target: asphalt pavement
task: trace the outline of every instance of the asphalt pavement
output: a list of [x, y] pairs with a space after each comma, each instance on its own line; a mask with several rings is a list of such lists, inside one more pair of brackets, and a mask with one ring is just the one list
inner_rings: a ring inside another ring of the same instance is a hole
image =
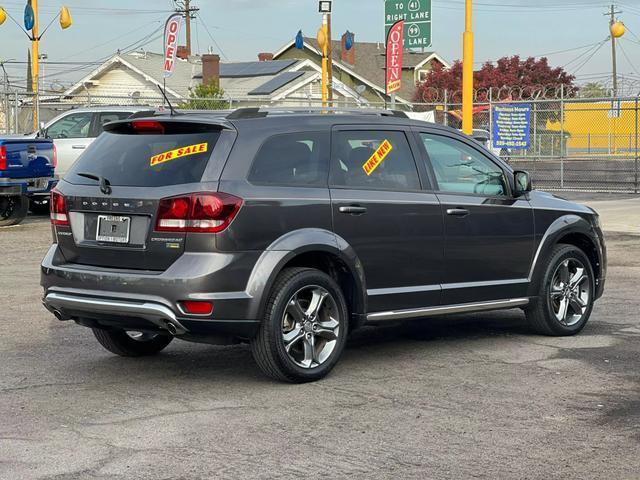
[[607, 232], [610, 263], [605, 296], [596, 306], [590, 323], [581, 335], [570, 338], [549, 338], [530, 334], [519, 311], [460, 316], [381, 328], [366, 328], [352, 337], [341, 362], [326, 380], [308, 385], [284, 385], [267, 380], [258, 370], [246, 345], [221, 347], [175, 342], [156, 358], [122, 359], [102, 350], [88, 329], [55, 320], [40, 304], [39, 263], [50, 243], [50, 227], [47, 218], [32, 218], [18, 227], [0, 230], [0, 479], [233, 479], [237, 478], [462, 479], [640, 479], [640, 303], [640, 200], [636, 197], [595, 198]]

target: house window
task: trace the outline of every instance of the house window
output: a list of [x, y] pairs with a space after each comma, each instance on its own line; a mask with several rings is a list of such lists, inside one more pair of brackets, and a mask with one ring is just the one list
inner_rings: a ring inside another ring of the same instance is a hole
[[418, 81], [421, 83], [425, 81], [427, 76], [430, 72], [430, 70], [420, 70], [418, 73]]

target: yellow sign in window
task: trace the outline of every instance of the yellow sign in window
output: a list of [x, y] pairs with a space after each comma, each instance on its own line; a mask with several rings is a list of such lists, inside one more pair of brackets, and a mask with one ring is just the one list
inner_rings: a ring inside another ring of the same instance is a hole
[[384, 141], [375, 152], [365, 163], [363, 166], [363, 168], [367, 176], [370, 176], [375, 170], [385, 159], [393, 149], [392, 145], [388, 140], [384, 140]]
[[154, 166], [188, 156], [207, 152], [208, 148], [208, 143], [201, 143], [165, 152], [159, 154], [150, 158], [150, 165]]

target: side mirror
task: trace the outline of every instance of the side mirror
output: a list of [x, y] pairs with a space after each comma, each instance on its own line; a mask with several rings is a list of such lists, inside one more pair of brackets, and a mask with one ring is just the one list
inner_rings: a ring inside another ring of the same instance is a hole
[[525, 171], [515, 171], [514, 174], [515, 196], [520, 196], [532, 191], [532, 183], [531, 178], [529, 173]]

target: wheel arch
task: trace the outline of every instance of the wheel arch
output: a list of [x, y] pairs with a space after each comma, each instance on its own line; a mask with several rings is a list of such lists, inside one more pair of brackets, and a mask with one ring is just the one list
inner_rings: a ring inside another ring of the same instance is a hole
[[547, 258], [555, 246], [559, 244], [566, 244], [574, 246], [584, 252], [588, 258], [593, 269], [596, 280], [600, 280], [602, 273], [602, 260], [598, 243], [597, 237], [590, 223], [585, 219], [577, 215], [566, 215], [557, 219], [550, 225], [540, 243], [530, 271], [530, 285], [531, 295], [535, 291], [543, 273], [544, 259]]
[[286, 268], [295, 267], [304, 267], [317, 269], [331, 276], [342, 289], [350, 312], [350, 327], [355, 330], [365, 322], [367, 308], [366, 285], [362, 266], [354, 250], [344, 240], [327, 230], [315, 229], [304, 229], [289, 233], [272, 243], [256, 263], [249, 282], [248, 292], [254, 299], [252, 310], [253, 317], [259, 319], [264, 317], [267, 300], [278, 275]]

